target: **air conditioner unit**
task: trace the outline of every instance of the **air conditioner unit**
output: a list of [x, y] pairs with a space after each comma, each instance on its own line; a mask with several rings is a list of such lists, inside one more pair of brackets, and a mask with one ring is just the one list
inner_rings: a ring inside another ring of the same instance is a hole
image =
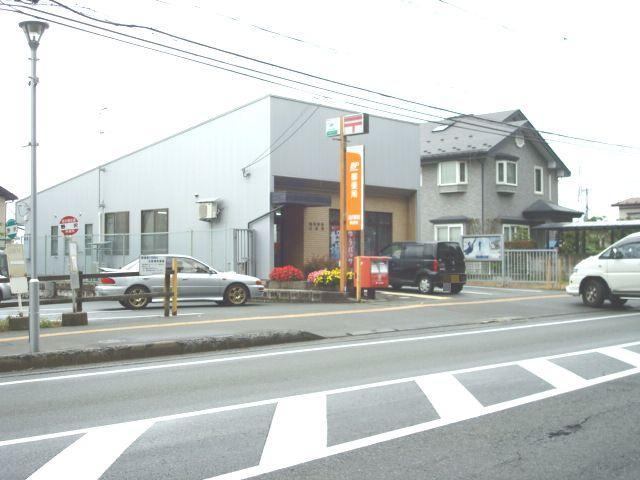
[[199, 220], [204, 221], [213, 222], [219, 217], [220, 213], [220, 208], [218, 199], [213, 200], [204, 200], [198, 201], [198, 210]]

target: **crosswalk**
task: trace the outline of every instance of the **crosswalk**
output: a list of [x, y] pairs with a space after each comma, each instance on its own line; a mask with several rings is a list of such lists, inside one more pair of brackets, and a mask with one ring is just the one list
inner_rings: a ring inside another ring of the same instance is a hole
[[[137, 457], [142, 452], [153, 451], [153, 447], [162, 444], [170, 447], [165, 451], [194, 448], [194, 442], [207, 442], [211, 436], [209, 456], [199, 460], [209, 473], [208, 480], [249, 478], [312, 461], [516, 407], [617, 379], [640, 373], [640, 341], [557, 355], [389, 380], [279, 398], [275, 398], [133, 421], [15, 439], [0, 440], [0, 463], [13, 458], [12, 449], [34, 446], [57, 439], [70, 438], [54, 455], [16, 466], [11, 472], [21, 471], [19, 477], [36, 480], [71, 479], [127, 478], [125, 466], [129, 463], [149, 462], [144, 466], [150, 478], [172, 478], [167, 465], [183, 468], [184, 455], [160, 465], [153, 461], [154, 455]], [[359, 409], [372, 429], [365, 436], [347, 440], [334, 433], [339, 429], [348, 429], [351, 422], [360, 421], [355, 414]], [[389, 427], [394, 408], [403, 408], [402, 422]], [[182, 469], [173, 478], [192, 478]], [[234, 448], [234, 442], [241, 442], [244, 448]], [[378, 410], [366, 408], [372, 401]], [[338, 443], [331, 443], [330, 438], [342, 438]], [[189, 440], [194, 431], [196, 439]]]

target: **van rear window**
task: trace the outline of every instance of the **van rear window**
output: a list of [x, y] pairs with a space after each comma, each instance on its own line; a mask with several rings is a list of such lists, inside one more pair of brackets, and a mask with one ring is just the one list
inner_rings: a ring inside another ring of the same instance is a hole
[[452, 258], [458, 261], [464, 260], [464, 255], [461, 249], [459, 244], [456, 242], [438, 242], [438, 258]]

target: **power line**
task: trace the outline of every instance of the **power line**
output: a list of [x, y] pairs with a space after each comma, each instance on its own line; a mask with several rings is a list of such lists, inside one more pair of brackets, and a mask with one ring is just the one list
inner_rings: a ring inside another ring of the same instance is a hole
[[[121, 27], [143, 29], [164, 35], [174, 39], [182, 41], [254, 62], [326, 82], [365, 92], [386, 98], [460, 116], [473, 116], [449, 109], [411, 100], [346, 83], [294, 69], [246, 55], [212, 46], [153, 27], [144, 25], [122, 23], [93, 17], [68, 6], [57, 0], [49, 0], [53, 3], [78, 15], [96, 22], [108, 24]], [[522, 126], [521, 129], [528, 130], [541, 134], [551, 135], [573, 140], [631, 149], [640, 149], [640, 147], [614, 143], [542, 130], [537, 130], [531, 127]], [[514, 127], [507, 122], [490, 119], [481, 119], [489, 123], [505, 126]], [[427, 113], [407, 110], [422, 114], [437, 117], [446, 121], [445, 117]], [[360, 97], [356, 98], [374, 103], [378, 102]], [[394, 108], [402, 109], [403, 108], [386, 104], [382, 104]], [[344, 93], [331, 91], [343, 95], [349, 95]], [[459, 119], [458, 123], [465, 123]], [[322, 88], [315, 85], [314, 88]]]
[[[250, 167], [263, 160], [268, 157], [289, 141], [305, 124], [313, 117], [320, 107], [317, 104], [313, 110], [306, 119], [279, 144], [273, 148], [273, 144], [264, 152], [251, 162], [244, 167], [242, 169], [243, 174], [246, 175], [246, 170]], [[275, 145], [288, 129], [290, 129], [298, 120], [306, 110], [303, 110], [299, 116], [292, 123], [274, 143]]]
[[[98, 26], [60, 15], [25, 6], [24, 8], [46, 15], [62, 18], [68, 21], [136, 40], [212, 61], [274, 78], [347, 97], [355, 98], [363, 101], [423, 115], [422, 117], [418, 117], [404, 113], [395, 112], [368, 105], [364, 105], [339, 98], [340, 102], [370, 110], [407, 118], [421, 122], [435, 122], [431, 119], [424, 118], [425, 115], [449, 121], [443, 117], [428, 113], [369, 99], [284, 77], [235, 64], [143, 38]], [[208, 66], [272, 84], [314, 95], [330, 100], [337, 100], [327, 95], [322, 95], [265, 78], [223, 67], [180, 55], [135, 43], [63, 23], [24, 12], [6, 4], [0, 0], [0, 4], [10, 7], [12, 12], [30, 16], [81, 31], [161, 53]], [[514, 133], [516, 129], [520, 128], [505, 122], [494, 121], [480, 117], [463, 115], [483, 122], [498, 123], [514, 130], [505, 130], [455, 118], [456, 128], [484, 133], [493, 133], [497, 135], [507, 137]], [[545, 139], [529, 138], [535, 142], [546, 145]], [[549, 140], [559, 143], [575, 144], [554, 139]], [[523, 127], [534, 132], [539, 132], [531, 128]], [[459, 124], [469, 125], [476, 128], [471, 128]]]

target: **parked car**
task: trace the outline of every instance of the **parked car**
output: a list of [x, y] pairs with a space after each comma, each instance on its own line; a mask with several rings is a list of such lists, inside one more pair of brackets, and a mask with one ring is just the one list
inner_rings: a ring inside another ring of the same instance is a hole
[[[7, 257], [4, 251], [0, 250], [0, 279], [8, 278], [8, 266]], [[0, 301], [12, 298], [12, 295], [9, 283], [0, 283]]]
[[628, 298], [640, 298], [640, 232], [629, 235], [615, 243], [599, 254], [588, 258], [577, 264], [572, 273], [569, 284], [566, 288], [567, 293], [574, 296], [581, 296], [584, 304], [593, 307], [600, 307], [607, 299], [615, 306], [621, 306], [625, 304]]
[[455, 294], [461, 292], [466, 281], [466, 269], [464, 255], [459, 244], [455, 242], [430, 242], [426, 243], [406, 242], [391, 243], [381, 251], [380, 255], [390, 257], [389, 266], [389, 284], [397, 290], [403, 286], [416, 286], [421, 293], [432, 293], [435, 287], [440, 287]]
[[[177, 259], [178, 277], [178, 298], [203, 298], [210, 299], [219, 304], [232, 305], [241, 305], [245, 303], [251, 298], [258, 298], [264, 296], [264, 287], [260, 279], [231, 272], [220, 272], [193, 257], [180, 255], [158, 255], [167, 258], [167, 265], [171, 264], [173, 259]], [[96, 288], [96, 295], [103, 296], [143, 293], [162, 293], [164, 288], [164, 275], [122, 277], [110, 277], [102, 278]], [[133, 297], [125, 301], [119, 301], [124, 307], [132, 309], [143, 309], [151, 302], [149, 298], [142, 297], [138, 298]], [[116, 271], [121, 272], [135, 272], [139, 271], [138, 259]]]

